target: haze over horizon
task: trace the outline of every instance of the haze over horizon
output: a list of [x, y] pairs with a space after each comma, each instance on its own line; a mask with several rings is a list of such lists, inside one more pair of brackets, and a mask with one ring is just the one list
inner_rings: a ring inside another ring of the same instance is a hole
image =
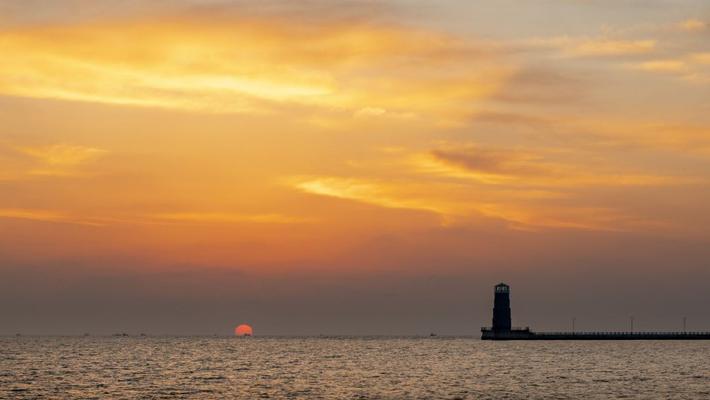
[[249, 323], [256, 335], [379, 334], [424, 334], [477, 335], [481, 326], [490, 324], [493, 286], [501, 280], [511, 285], [513, 324], [540, 330], [566, 330], [575, 316], [577, 330], [625, 330], [632, 315], [637, 330], [680, 330], [685, 316], [690, 330], [710, 330], [710, 5], [707, 1], [470, 1], [440, 0], [257, 2], [216, 0], [142, 1], [72, 0], [42, 1], [0, 0], [0, 334], [110, 334], [115, 333], [230, 334], [238, 324]]

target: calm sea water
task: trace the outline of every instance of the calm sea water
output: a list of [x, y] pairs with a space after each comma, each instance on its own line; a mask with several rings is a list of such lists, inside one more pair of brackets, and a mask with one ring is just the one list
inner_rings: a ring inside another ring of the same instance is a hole
[[132, 337], [127, 338], [97, 337], [8, 337], [0, 339], [0, 399], [161, 398], [217, 399], [228, 398], [251, 399], [265, 398], [328, 399], [589, 399], [629, 398], [650, 399], [710, 399], [710, 342], [654, 341], [613, 342], [484, 342], [474, 338], [273, 338]]

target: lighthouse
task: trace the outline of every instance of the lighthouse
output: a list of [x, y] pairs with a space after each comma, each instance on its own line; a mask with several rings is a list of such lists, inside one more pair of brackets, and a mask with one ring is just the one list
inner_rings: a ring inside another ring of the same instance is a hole
[[482, 340], [710, 340], [710, 332], [657, 332], [532, 332], [529, 327], [521, 328], [512, 328], [511, 319], [510, 296], [510, 286], [504, 283], [500, 283], [494, 286], [494, 301], [492, 326], [481, 328]]
[[499, 333], [510, 332], [512, 324], [511, 321], [510, 294], [510, 287], [504, 283], [499, 283], [494, 288], [494, 304], [493, 313], [492, 328], [495, 333]]
[[510, 286], [504, 283], [500, 283], [494, 286], [494, 300], [492, 326], [482, 328], [482, 339], [487, 340], [506, 340], [529, 339], [535, 335], [527, 328], [512, 328], [511, 310], [510, 303]]

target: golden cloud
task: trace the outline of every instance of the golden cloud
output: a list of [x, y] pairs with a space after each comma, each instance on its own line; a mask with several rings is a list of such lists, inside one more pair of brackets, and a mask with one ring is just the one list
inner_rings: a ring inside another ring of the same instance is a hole
[[688, 70], [688, 65], [684, 61], [671, 59], [664, 60], [655, 60], [643, 62], [635, 65], [635, 68], [642, 70], [654, 72], [682, 72]]
[[0, 32], [0, 50], [4, 55], [0, 67], [0, 93], [7, 95], [169, 108], [207, 112], [267, 112], [278, 107], [293, 105], [350, 111], [361, 116], [451, 113], [460, 108], [461, 102], [483, 98], [495, 91], [511, 69], [476, 46], [442, 34], [401, 27], [388, 27], [359, 23], [307, 23], [296, 20], [264, 20], [256, 18], [219, 18], [208, 21], [199, 17], [180, 18], [54, 27], [39, 27]]
[[185, 212], [179, 213], [162, 213], [150, 215], [146, 217], [151, 220], [190, 223], [263, 223], [288, 224], [309, 222], [312, 220], [304, 218], [279, 214], [246, 214], [224, 213], [207, 213]]
[[78, 217], [60, 212], [50, 210], [38, 209], [10, 208], [0, 209], [0, 218], [20, 219], [45, 222], [73, 224], [78, 225], [99, 226], [103, 225], [101, 222], [89, 219]]
[[75, 146], [63, 144], [56, 145], [36, 147], [19, 147], [18, 150], [50, 166], [75, 166], [95, 159], [108, 152], [102, 149], [82, 146]]
[[572, 164], [548, 159], [545, 149], [524, 151], [504, 149], [489, 149], [468, 145], [469, 146], [436, 149], [426, 154], [416, 154], [410, 157], [410, 162], [416, 171], [447, 177], [472, 180], [486, 184], [503, 185], [514, 185], [520, 187], [531, 187], [570, 188], [586, 186], [660, 186], [677, 184], [698, 183], [697, 179], [683, 177], [635, 173], [623, 173], [615, 170], [609, 171], [602, 170], [598, 166], [586, 165], [581, 162]]
[[678, 24], [680, 28], [686, 31], [693, 32], [702, 31], [707, 28], [707, 23], [697, 19], [691, 18], [686, 20]]
[[536, 47], [558, 49], [564, 56], [579, 57], [612, 56], [635, 55], [649, 53], [655, 50], [656, 46], [656, 41], [651, 39], [637, 40], [630, 40], [601, 37], [585, 37], [561, 36], [560, 37], [542, 38], [538, 38], [526, 41], [526, 44]]
[[334, 177], [299, 177], [290, 179], [292, 186], [303, 192], [342, 199], [353, 200], [390, 208], [398, 208], [433, 212], [439, 214], [448, 214], [448, 208], [440, 204], [436, 204], [414, 198], [404, 198], [394, 193], [388, 185], [372, 180], [368, 180]]
[[629, 67], [635, 69], [653, 73], [661, 73], [679, 77], [693, 83], [706, 84], [710, 83], [710, 71], [707, 69], [710, 64], [710, 53], [699, 52], [701, 53], [692, 53], [669, 59], [651, 60], [634, 64], [630, 64]]
[[103, 156], [107, 151], [99, 148], [61, 144], [31, 147], [27, 146], [14, 148], [19, 152], [28, 156], [35, 160], [35, 164], [29, 170], [22, 172], [32, 175], [63, 176], [72, 176], [81, 174], [80, 165], [93, 161]]
[[691, 58], [694, 62], [699, 64], [710, 65], [710, 52], [703, 52], [699, 53], [695, 53], [690, 56]]
[[518, 189], [483, 190], [479, 187], [455, 184], [445, 181], [418, 183], [406, 180], [390, 180], [334, 177], [298, 177], [290, 179], [292, 186], [305, 193], [359, 202], [382, 207], [429, 212], [439, 215], [443, 225], [463, 224], [484, 217], [505, 221], [512, 229], [535, 230], [546, 228], [562, 228], [588, 230], [608, 230], [621, 231], [658, 224], [659, 222], [635, 218], [620, 211], [611, 208], [580, 206], [566, 206], [560, 203], [552, 204], [546, 201], [561, 196], [534, 190], [527, 191]]

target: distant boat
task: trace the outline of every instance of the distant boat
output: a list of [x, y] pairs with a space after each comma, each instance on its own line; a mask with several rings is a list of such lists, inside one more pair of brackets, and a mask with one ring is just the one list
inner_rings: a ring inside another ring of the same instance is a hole
[[435, 337], [438, 335], [435, 333], [430, 333], [429, 337], [430, 336], [431, 337]]

